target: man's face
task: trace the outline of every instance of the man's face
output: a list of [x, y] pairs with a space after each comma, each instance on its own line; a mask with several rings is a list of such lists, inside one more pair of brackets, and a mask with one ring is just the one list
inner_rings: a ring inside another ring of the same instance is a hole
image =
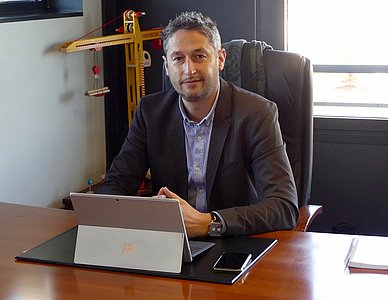
[[164, 57], [165, 62], [166, 72], [170, 79], [172, 84], [177, 92], [181, 95], [184, 100], [189, 101], [194, 101], [209, 100], [210, 96], [214, 98], [217, 92], [219, 83], [219, 71], [223, 69], [226, 55], [223, 49], [217, 51], [214, 49], [206, 36], [194, 30], [179, 30], [169, 39], [166, 57]]

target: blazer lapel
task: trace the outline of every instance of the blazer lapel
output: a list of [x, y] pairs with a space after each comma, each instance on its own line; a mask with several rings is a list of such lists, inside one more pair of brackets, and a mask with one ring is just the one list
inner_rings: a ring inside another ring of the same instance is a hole
[[186, 158], [185, 141], [185, 135], [183, 126], [182, 122], [182, 118], [180, 113], [178, 103], [178, 99], [174, 106], [170, 117], [171, 117], [169, 124], [166, 141], [172, 145], [171, 148], [172, 152], [171, 154], [174, 159], [174, 167], [168, 172], [173, 172], [176, 184], [176, 191], [174, 191], [184, 199], [188, 199], [188, 188], [187, 181], [188, 175]]
[[207, 163], [206, 180], [206, 190], [208, 206], [209, 208], [209, 200], [212, 189], [217, 171], [224, 146], [225, 142], [229, 129], [231, 125], [229, 119], [231, 107], [231, 89], [226, 82], [222, 79], [220, 79], [220, 92], [215, 114], [214, 118], [208, 157], [210, 158]]

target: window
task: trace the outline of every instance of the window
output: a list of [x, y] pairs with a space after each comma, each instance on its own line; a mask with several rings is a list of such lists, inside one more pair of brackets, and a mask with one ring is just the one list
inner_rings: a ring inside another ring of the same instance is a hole
[[288, 0], [288, 50], [300, 53], [309, 58], [313, 62], [314, 78], [314, 114], [328, 116], [378, 118], [388, 118], [388, 38], [385, 33], [388, 26], [388, 1], [382, 0]]
[[34, 14], [45, 11], [49, 8], [50, 3], [45, 0], [0, 0], [0, 11], [1, 17], [21, 16], [23, 15]]
[[40, 2], [43, 0], [0, 0], [0, 3], [11, 2]]
[[39, 2], [43, 0], [0, 0], [0, 3], [11, 2]]
[[82, 0], [0, 0], [0, 23], [8, 22], [23, 21], [52, 18], [78, 16], [82, 16]]

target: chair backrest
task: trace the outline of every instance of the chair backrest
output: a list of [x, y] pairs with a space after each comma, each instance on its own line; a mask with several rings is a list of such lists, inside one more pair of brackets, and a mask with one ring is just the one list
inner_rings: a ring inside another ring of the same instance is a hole
[[[312, 67], [310, 60], [305, 57], [295, 53], [273, 49], [256, 41], [243, 43], [243, 46], [260, 45], [259, 58], [252, 55], [252, 51], [240, 51], [241, 58], [236, 58], [234, 52], [233, 57], [234, 63], [225, 64], [225, 68], [221, 74], [226, 80], [231, 81], [227, 74], [234, 74], [232, 82], [251, 91], [258, 93], [277, 104], [279, 113], [279, 121], [296, 184], [298, 193], [298, 203], [300, 208], [310, 201], [312, 174], [313, 134], [313, 124]], [[163, 69], [163, 89], [171, 88], [171, 84]], [[236, 79], [236, 63], [240, 71], [240, 77]], [[257, 85], [252, 81], [257, 80]], [[227, 57], [229, 56], [227, 48]]]
[[313, 108], [312, 67], [310, 60], [298, 54], [285, 51], [273, 50], [265, 50], [263, 54], [263, 59], [266, 78], [266, 87], [264, 96], [277, 104], [279, 112], [279, 122], [281, 127], [283, 138], [286, 144], [287, 153], [291, 164], [298, 192], [299, 208], [309, 203], [311, 191], [313, 153]]

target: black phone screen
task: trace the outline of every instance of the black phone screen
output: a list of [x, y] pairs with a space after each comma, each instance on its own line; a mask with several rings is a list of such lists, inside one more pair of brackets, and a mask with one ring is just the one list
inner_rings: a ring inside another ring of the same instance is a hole
[[213, 267], [214, 270], [218, 271], [222, 271], [237, 272], [241, 271], [247, 266], [251, 259], [252, 255], [247, 253], [228, 252], [224, 252], [216, 262]]

